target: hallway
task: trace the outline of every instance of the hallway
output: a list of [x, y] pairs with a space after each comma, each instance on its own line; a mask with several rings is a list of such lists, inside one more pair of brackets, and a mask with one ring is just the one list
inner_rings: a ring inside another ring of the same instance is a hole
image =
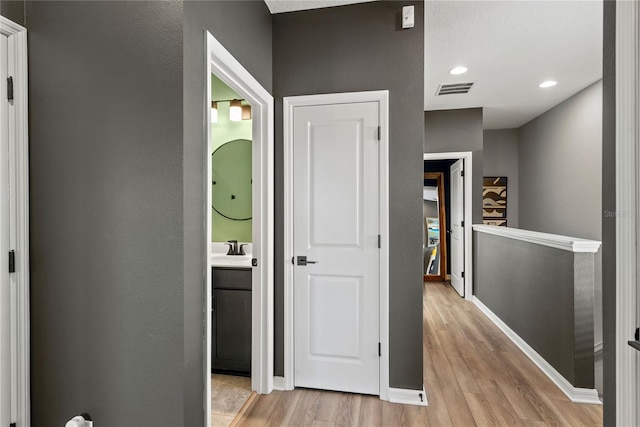
[[244, 426], [339, 426], [478, 426], [497, 425], [544, 426], [560, 425], [573, 426], [602, 426], [602, 406], [573, 403], [495, 326], [471, 303], [464, 300], [446, 283], [428, 281], [424, 286], [423, 302], [424, 329], [423, 334], [424, 356], [424, 383], [429, 406], [423, 407], [394, 404], [382, 401], [378, 397], [302, 389], [257, 396], [231, 425]]

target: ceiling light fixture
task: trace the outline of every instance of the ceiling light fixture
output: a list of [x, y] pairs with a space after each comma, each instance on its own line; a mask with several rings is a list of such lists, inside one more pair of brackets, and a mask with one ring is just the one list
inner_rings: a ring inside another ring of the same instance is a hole
[[453, 75], [458, 75], [466, 73], [468, 70], [466, 67], [462, 66], [458, 66], [450, 70], [450, 74]]
[[213, 101], [211, 103], [211, 123], [217, 123], [218, 119], [218, 115], [217, 102]]
[[557, 83], [558, 82], [551, 80], [550, 80], [542, 82], [539, 86], [541, 88], [547, 88], [555, 86]]
[[241, 116], [242, 120], [249, 120], [252, 118], [252, 114], [251, 107], [250, 105], [242, 105], [242, 112]]
[[237, 99], [235, 99], [230, 101], [229, 113], [229, 117], [230, 121], [241, 121], [242, 119], [242, 108], [241, 101]]

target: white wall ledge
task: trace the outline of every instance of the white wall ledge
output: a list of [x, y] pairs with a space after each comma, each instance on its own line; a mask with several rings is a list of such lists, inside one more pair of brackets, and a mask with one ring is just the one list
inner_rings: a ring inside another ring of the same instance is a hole
[[600, 247], [601, 242], [597, 241], [545, 233], [506, 227], [492, 226], [480, 224], [475, 224], [472, 226], [474, 231], [527, 242], [573, 252], [590, 253], [596, 253]]

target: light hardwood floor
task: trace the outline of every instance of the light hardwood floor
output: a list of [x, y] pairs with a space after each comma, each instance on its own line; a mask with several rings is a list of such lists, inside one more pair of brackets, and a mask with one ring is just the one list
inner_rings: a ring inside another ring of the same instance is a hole
[[303, 389], [257, 396], [232, 425], [248, 426], [476, 426], [602, 426], [602, 406], [596, 405], [574, 404], [498, 329], [472, 304], [459, 297], [448, 284], [436, 282], [429, 282], [424, 284], [423, 309], [424, 383], [429, 405], [425, 407], [394, 404], [380, 401], [378, 397], [353, 394]]

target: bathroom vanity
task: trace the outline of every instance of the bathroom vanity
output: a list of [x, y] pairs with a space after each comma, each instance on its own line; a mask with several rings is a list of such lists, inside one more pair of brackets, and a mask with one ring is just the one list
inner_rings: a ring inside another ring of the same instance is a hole
[[[227, 266], [212, 266], [212, 309], [211, 350], [212, 358], [211, 363], [212, 371], [220, 372], [222, 371], [249, 375], [251, 366], [251, 300], [252, 272], [251, 268], [237, 267], [226, 263]], [[223, 261], [218, 263], [218, 265], [226, 265]]]

